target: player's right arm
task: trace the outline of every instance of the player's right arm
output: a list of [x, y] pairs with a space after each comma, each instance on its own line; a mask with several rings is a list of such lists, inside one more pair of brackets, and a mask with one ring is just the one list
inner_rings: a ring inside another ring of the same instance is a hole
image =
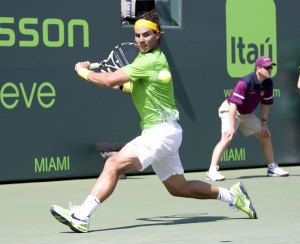
[[90, 62], [85, 61], [87, 62], [80, 62], [76, 64], [75, 69], [77, 71], [78, 75], [92, 83], [99, 86], [113, 88], [117, 86], [120, 86], [130, 81], [130, 78], [126, 75], [122, 69], [119, 69], [113, 72], [95, 72], [88, 69]]

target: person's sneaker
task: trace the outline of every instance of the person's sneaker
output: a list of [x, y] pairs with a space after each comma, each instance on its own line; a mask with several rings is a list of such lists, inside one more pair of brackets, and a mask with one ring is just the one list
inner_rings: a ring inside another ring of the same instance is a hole
[[257, 214], [254, 208], [251, 200], [247, 192], [245, 187], [242, 182], [239, 182], [237, 183], [231, 187], [230, 186], [229, 192], [234, 196], [235, 200], [234, 199], [234, 204], [230, 204], [228, 205], [232, 208], [235, 208], [244, 212], [252, 219], [258, 219]]
[[225, 180], [225, 177], [222, 175], [216, 170], [209, 170], [211, 171], [207, 171], [206, 174], [206, 180], [213, 181], [221, 181]]
[[60, 222], [68, 226], [75, 232], [79, 233], [83, 233], [88, 232], [89, 228], [89, 217], [83, 220], [76, 218], [75, 213], [74, 215], [74, 210], [78, 209], [78, 207], [74, 206], [73, 207], [70, 203], [70, 209], [65, 209], [61, 207], [56, 205], [52, 205], [50, 209], [51, 214]]
[[276, 164], [274, 167], [270, 168], [268, 166], [267, 175], [267, 176], [274, 177], [278, 177], [289, 176], [289, 172], [285, 171]]

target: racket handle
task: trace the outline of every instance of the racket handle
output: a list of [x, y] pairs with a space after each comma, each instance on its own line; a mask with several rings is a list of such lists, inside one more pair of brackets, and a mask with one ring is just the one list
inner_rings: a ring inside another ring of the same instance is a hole
[[89, 67], [89, 69], [96, 69], [100, 67], [100, 64], [98, 63], [91, 63]]

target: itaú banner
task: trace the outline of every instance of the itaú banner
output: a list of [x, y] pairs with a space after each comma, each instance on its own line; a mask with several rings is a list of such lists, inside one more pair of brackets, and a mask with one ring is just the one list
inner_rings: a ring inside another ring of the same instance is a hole
[[[274, 0], [266, 0], [262, 1], [258, 0], [247, 1], [231, 0], [226, 0], [226, 38], [227, 60], [227, 70], [230, 77], [238, 78], [244, 76], [245, 74], [253, 71], [253, 65], [256, 59], [260, 56], [268, 56], [277, 64], [277, 34], [276, 30], [277, 26], [276, 17], [276, 6]], [[275, 65], [271, 76], [276, 76], [277, 69]], [[257, 28], [262, 25], [267, 26], [267, 28]], [[257, 16], [263, 16], [263, 23], [261, 18]], [[259, 3], [259, 8], [256, 7]]]

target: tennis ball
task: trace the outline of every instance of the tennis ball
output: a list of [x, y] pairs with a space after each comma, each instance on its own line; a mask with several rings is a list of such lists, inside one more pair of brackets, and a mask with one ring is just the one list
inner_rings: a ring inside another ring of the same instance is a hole
[[163, 83], [168, 83], [171, 79], [171, 74], [168, 70], [164, 69], [166, 70], [161, 70], [158, 75], [158, 79]]

